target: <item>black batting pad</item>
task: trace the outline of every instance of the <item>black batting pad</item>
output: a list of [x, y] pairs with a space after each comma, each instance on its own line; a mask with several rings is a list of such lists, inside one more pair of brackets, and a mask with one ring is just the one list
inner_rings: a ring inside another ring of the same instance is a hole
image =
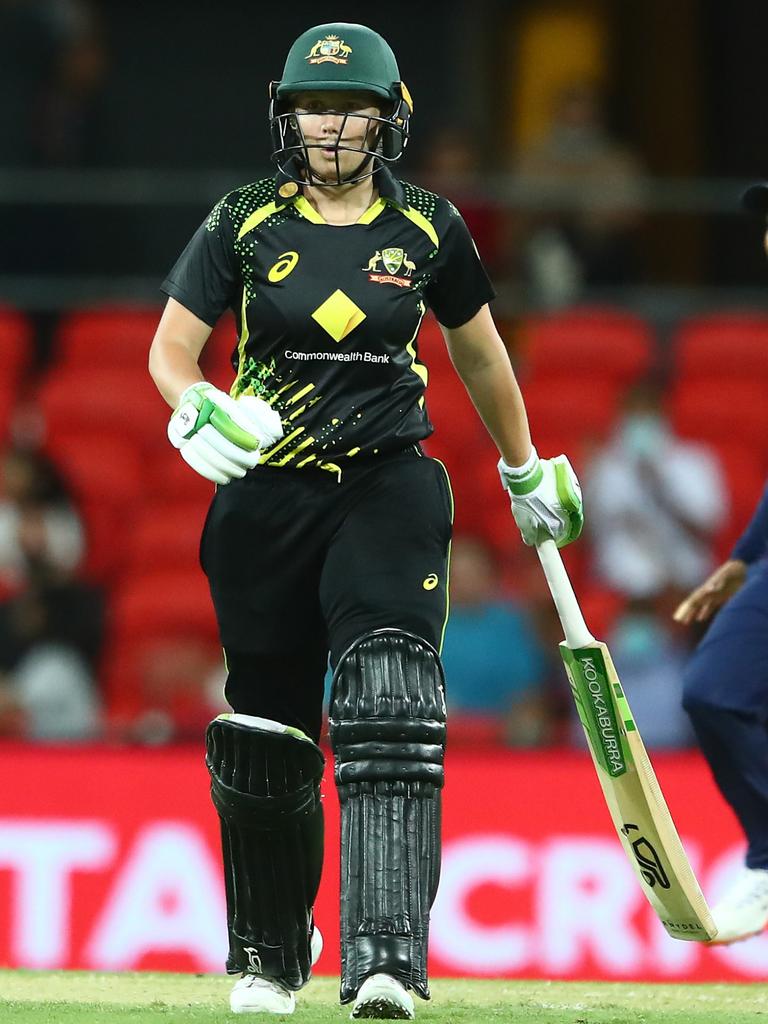
[[365, 977], [380, 972], [391, 974], [424, 998], [428, 998], [427, 961], [429, 914], [437, 889], [440, 863], [440, 806], [446, 726], [443, 672], [436, 650], [419, 637], [399, 630], [379, 630], [360, 638], [341, 658], [334, 675], [330, 714], [330, 735], [335, 757], [335, 775], [341, 806], [341, 1002], [352, 1000]]
[[228, 973], [251, 973], [278, 980], [291, 989], [299, 989], [309, 980], [311, 911], [319, 886], [323, 855], [323, 819], [319, 793], [325, 758], [317, 745], [298, 730], [268, 720], [242, 715], [221, 715], [209, 725], [206, 736], [206, 762], [211, 778], [211, 797], [220, 816], [230, 948], [227, 964]]

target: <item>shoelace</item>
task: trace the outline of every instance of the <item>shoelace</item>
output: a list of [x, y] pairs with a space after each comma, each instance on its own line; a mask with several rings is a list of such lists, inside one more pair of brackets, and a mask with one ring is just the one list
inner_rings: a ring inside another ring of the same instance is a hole
[[245, 982], [245, 987], [258, 987], [275, 988], [279, 989], [282, 993], [287, 994], [289, 990], [279, 982], [271, 979], [263, 978], [252, 974], [242, 975]]

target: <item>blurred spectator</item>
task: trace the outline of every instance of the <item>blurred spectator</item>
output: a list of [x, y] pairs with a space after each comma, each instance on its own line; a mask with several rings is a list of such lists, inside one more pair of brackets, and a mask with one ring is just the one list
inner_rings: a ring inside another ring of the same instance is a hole
[[[690, 651], [678, 633], [674, 633], [667, 624], [670, 620], [669, 610], [675, 606], [680, 596], [680, 591], [668, 590], [653, 601], [633, 600], [626, 608], [605, 638], [645, 745], [650, 749], [676, 749], [693, 745], [693, 735], [688, 717], [681, 707], [682, 672]], [[573, 735], [579, 745], [585, 744], [583, 732], [572, 705]]]
[[656, 596], [671, 586], [689, 590], [710, 572], [713, 565], [712, 541], [727, 512], [727, 497], [718, 462], [706, 448], [675, 437], [661, 409], [661, 392], [655, 384], [647, 381], [633, 387], [626, 398], [623, 414], [607, 447], [593, 459], [584, 478], [586, 523], [591, 533], [596, 571], [604, 583], [629, 597], [644, 598]]
[[79, 518], [68, 498], [64, 484], [54, 465], [40, 453], [25, 449], [8, 449], [0, 458], [0, 592], [16, 589], [25, 583], [38, 569], [66, 575], [76, 570], [83, 557], [85, 546], [83, 529]]
[[103, 630], [103, 603], [97, 590], [77, 580], [74, 574], [84, 552], [83, 530], [62, 482], [52, 464], [40, 454], [12, 449], [2, 458], [3, 490], [0, 502], [0, 571], [9, 596], [0, 606], [0, 733], [36, 739], [80, 739], [93, 735], [99, 723], [99, 701], [94, 687], [93, 668], [101, 649]]
[[490, 270], [499, 270], [500, 252], [505, 225], [503, 210], [490, 201], [482, 183], [482, 168], [480, 162], [481, 147], [469, 129], [444, 129], [432, 137], [425, 149], [426, 158], [419, 176], [425, 187], [450, 199], [460, 211], [476, 244], [483, 261]]
[[0, 605], [0, 734], [21, 736], [37, 740], [74, 740], [92, 737], [98, 730], [100, 704], [93, 675], [93, 662], [100, 649], [103, 624], [103, 611], [99, 596], [88, 586], [59, 578], [55, 583], [42, 577], [32, 581], [24, 591]]
[[0, 736], [20, 738], [36, 741], [77, 741], [95, 738], [99, 733], [100, 707], [87, 666], [75, 652], [66, 646], [52, 643], [40, 643], [30, 649], [9, 674], [0, 672]]
[[515, 746], [535, 746], [550, 739], [549, 707], [541, 683], [544, 659], [531, 624], [524, 612], [513, 602], [501, 596], [496, 565], [489, 548], [479, 539], [460, 537], [452, 544], [450, 590], [451, 604], [442, 653], [446, 679], [446, 699], [450, 711], [468, 719], [474, 716], [496, 717], [502, 726], [506, 741]]
[[136, 676], [133, 681], [143, 707], [129, 727], [130, 738], [145, 743], [157, 743], [199, 738], [211, 720], [219, 714], [232, 711], [224, 697], [224, 686], [227, 675], [220, 648], [192, 635], [148, 642], [136, 662]]
[[635, 273], [635, 232], [642, 186], [642, 167], [634, 154], [610, 138], [604, 125], [597, 88], [589, 82], [575, 82], [557, 94], [551, 126], [546, 136], [521, 155], [516, 171], [519, 185], [540, 207], [540, 212], [521, 217], [520, 230], [523, 262], [536, 301], [553, 308], [574, 301], [586, 289], [613, 286], [631, 281]]

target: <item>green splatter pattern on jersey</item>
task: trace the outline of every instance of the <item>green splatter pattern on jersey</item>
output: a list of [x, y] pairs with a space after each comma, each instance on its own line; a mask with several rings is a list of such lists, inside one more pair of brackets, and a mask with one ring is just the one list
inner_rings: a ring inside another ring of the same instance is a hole
[[268, 386], [268, 382], [278, 383], [282, 380], [275, 373], [275, 360], [273, 356], [268, 363], [257, 360], [250, 355], [241, 373], [234, 382], [232, 389], [233, 396], [238, 399], [245, 391], [272, 403], [277, 399], [278, 388]]

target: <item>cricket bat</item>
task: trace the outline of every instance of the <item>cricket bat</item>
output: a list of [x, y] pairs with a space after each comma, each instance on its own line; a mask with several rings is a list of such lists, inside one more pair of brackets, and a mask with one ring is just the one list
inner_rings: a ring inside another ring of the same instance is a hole
[[556, 544], [548, 539], [536, 547], [565, 635], [560, 650], [600, 784], [617, 833], [645, 894], [669, 935], [681, 940], [708, 941], [716, 936], [717, 928], [686, 855], [630, 709], [607, 646], [589, 633]]

